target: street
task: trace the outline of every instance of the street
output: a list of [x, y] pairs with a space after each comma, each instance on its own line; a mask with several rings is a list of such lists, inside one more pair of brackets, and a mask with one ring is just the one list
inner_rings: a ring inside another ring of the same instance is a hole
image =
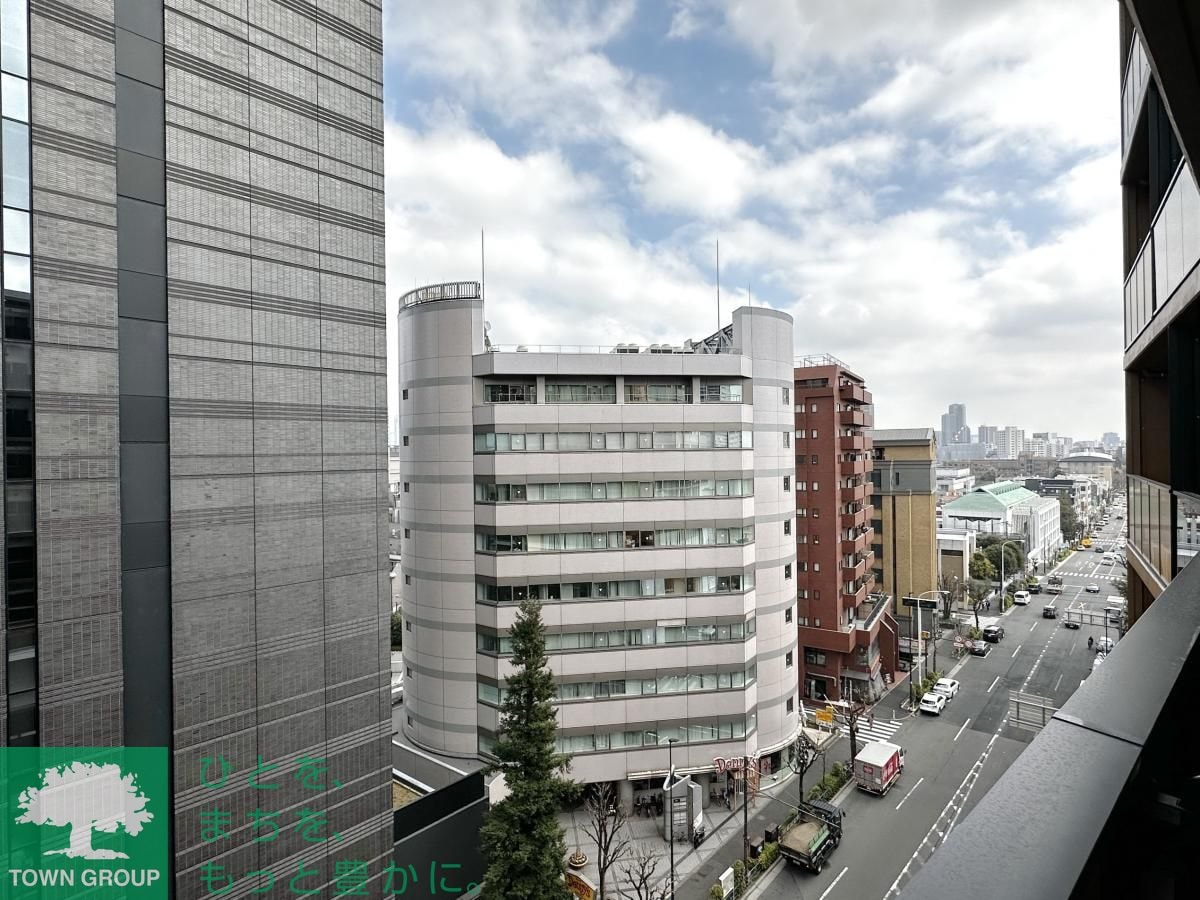
[[[1114, 582], [1126, 576], [1121, 563], [1103, 564], [1103, 553], [1090, 550], [1073, 553], [1053, 571], [1064, 579], [1061, 595], [1035, 594], [1027, 607], [1015, 606], [1003, 615], [980, 616], [981, 625], [999, 623], [1007, 634], [986, 657], [967, 656], [954, 661], [946, 641], [938, 649], [939, 662], [961, 685], [959, 693], [940, 716], [905, 715], [891, 739], [905, 748], [906, 764], [902, 778], [885, 798], [852, 791], [842, 804], [846, 817], [844, 840], [818, 877], [790, 865], [777, 866], [754, 896], [766, 898], [807, 898], [811, 900], [853, 900], [895, 897], [956, 824], [992, 786], [1036, 733], [1007, 723], [1010, 692], [1017, 691], [1046, 698], [1059, 708], [1090, 673], [1095, 655], [1087, 646], [1088, 637], [1099, 638], [1106, 634], [1103, 625], [1084, 625], [1078, 630], [1065, 628], [1062, 612], [1068, 608], [1092, 610], [1101, 617], [1108, 597], [1117, 594]], [[1115, 520], [1097, 535], [1104, 549], [1113, 549], [1125, 522]], [[876, 708], [877, 724], [904, 700], [904, 691], [895, 691]], [[1043, 618], [1043, 607], [1052, 603], [1060, 610], [1058, 618]], [[841, 741], [832, 755], [849, 755], [848, 741]], [[1099, 594], [1084, 592], [1089, 583], [1100, 586]], [[1003, 835], [997, 835], [997, 852], [1003, 852]], [[1117, 628], [1111, 627], [1107, 635], [1117, 642]]]

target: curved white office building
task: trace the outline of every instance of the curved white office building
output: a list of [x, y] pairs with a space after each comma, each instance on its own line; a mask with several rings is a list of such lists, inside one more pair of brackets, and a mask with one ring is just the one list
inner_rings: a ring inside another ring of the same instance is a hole
[[487, 346], [479, 285], [471, 282], [424, 287], [404, 296], [399, 314], [402, 570], [407, 737], [422, 747], [454, 756], [487, 755], [498, 726], [498, 707], [510, 669], [508, 634], [521, 598], [541, 601], [551, 667], [558, 683], [559, 744], [573, 756], [573, 778], [621, 781], [626, 799], [667, 768], [668, 740], [675, 737], [674, 763], [703, 782], [721, 757], [758, 756], [761, 770], [779, 766], [798, 730], [793, 517], [792, 317], [766, 308], [738, 308], [731, 325], [707, 339], [674, 347], [559, 348]]

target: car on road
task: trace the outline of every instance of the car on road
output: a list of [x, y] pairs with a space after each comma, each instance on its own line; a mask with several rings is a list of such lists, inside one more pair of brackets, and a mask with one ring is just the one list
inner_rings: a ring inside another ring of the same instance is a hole
[[932, 692], [940, 694], [946, 697], [947, 701], [951, 701], [959, 691], [960, 685], [958, 681], [948, 678], [941, 678], [936, 681], [932, 688]]
[[983, 639], [990, 642], [997, 643], [1004, 637], [1005, 631], [1002, 626], [993, 624], [983, 628], [982, 633]]
[[1092, 583], [1085, 586], [1084, 590], [1088, 593], [1094, 593], [1098, 594], [1100, 591], [1100, 587], [1096, 584]]
[[1030, 598], [1030, 593], [1025, 590], [1020, 590], [1015, 592], [1013, 602], [1019, 605], [1028, 605]]
[[990, 644], [982, 640], [976, 640], [971, 642], [970, 647], [970, 653], [975, 656], [986, 657], [991, 649]]
[[1122, 520], [1125, 518], [1123, 514], [1119, 512], [1116, 516], [1117, 521], [1118, 520]]
[[1047, 605], [1043, 607], [1042, 616], [1044, 618], [1052, 619], [1057, 617], [1057, 608], [1053, 605]]
[[1094, 552], [1098, 552], [1101, 553], [1105, 552], [1103, 547], [1098, 544], [1093, 547]]
[[1115, 642], [1110, 638], [1106, 636], [1101, 636], [1095, 640], [1095, 648], [1102, 654], [1106, 654], [1112, 651]]
[[1080, 620], [1067, 618], [1063, 622], [1065, 628], [1079, 630], [1081, 626]]
[[919, 712], [940, 715], [947, 703], [947, 699], [944, 695], [937, 693], [931, 691], [923, 695], [920, 701], [919, 706]]

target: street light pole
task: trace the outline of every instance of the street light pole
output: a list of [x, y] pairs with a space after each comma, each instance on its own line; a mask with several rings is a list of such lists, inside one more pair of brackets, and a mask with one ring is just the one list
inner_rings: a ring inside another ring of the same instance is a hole
[[678, 742], [678, 738], [668, 738], [669, 768], [667, 780], [668, 795], [667, 800], [668, 836], [670, 851], [669, 896], [670, 900], [675, 900], [675, 856], [674, 852], [675, 836], [674, 787], [673, 745]]

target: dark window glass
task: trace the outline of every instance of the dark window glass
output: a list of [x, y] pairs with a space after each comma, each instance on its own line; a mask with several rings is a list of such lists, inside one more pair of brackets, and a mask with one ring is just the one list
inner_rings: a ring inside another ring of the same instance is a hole
[[33, 454], [31, 445], [10, 445], [6, 450], [6, 477], [10, 480], [33, 478]]
[[32, 319], [31, 304], [28, 296], [18, 296], [6, 290], [4, 298], [4, 337], [11, 340], [32, 340]]
[[7, 395], [5, 399], [5, 431], [6, 439], [11, 443], [23, 441], [31, 441], [33, 436], [33, 414], [31, 397]]

